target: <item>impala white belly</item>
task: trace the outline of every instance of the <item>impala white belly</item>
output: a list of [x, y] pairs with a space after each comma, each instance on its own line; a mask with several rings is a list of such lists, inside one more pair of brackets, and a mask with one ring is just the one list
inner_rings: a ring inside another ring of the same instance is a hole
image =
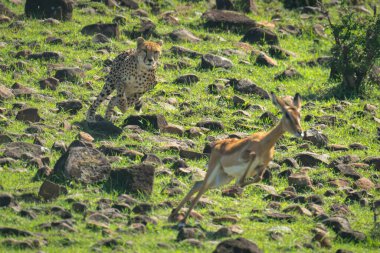
[[247, 177], [250, 177], [254, 175], [255, 169], [255, 168], [259, 166], [260, 162], [260, 160], [259, 159], [255, 159], [250, 167], [251, 168], [246, 168], [249, 166], [249, 162], [247, 163], [242, 163], [235, 165], [227, 167], [223, 167], [225, 173], [236, 178], [238, 178], [242, 177], [245, 173], [247, 169], [249, 170], [247, 174]]

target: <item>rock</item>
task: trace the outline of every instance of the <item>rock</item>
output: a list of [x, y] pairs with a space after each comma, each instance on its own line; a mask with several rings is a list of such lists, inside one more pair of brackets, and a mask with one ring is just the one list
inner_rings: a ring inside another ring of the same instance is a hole
[[100, 33], [104, 35], [109, 38], [119, 38], [119, 33], [120, 35], [119, 29], [117, 24], [108, 24], [96, 23], [98, 24], [94, 24], [88, 25], [82, 28], [81, 33], [85, 35], [94, 35]]
[[219, 56], [211, 54], [205, 54], [204, 56], [203, 54], [201, 61], [201, 65], [200, 65], [202, 69], [207, 69], [220, 68], [229, 69], [233, 67], [233, 65], [232, 61], [224, 57]]
[[101, 132], [102, 134], [111, 135], [120, 135], [123, 131], [122, 129], [116, 126], [112, 123], [108, 121], [99, 121], [95, 122], [89, 122], [87, 123], [90, 129], [97, 132]]
[[243, 188], [239, 187], [235, 187], [237, 186], [229, 188], [223, 190], [222, 192], [222, 196], [227, 197], [237, 198], [237, 197], [241, 196], [243, 192]]
[[57, 0], [53, 1], [49, 0], [27, 0], [25, 4], [25, 14], [27, 17], [38, 18], [38, 19], [53, 18], [59, 20], [71, 20], [73, 11], [74, 2], [69, 0]]
[[235, 32], [244, 33], [257, 25], [256, 22], [245, 15], [237, 12], [232, 11], [220, 10], [209, 10], [203, 14], [202, 17], [205, 21], [204, 27], [209, 28], [216, 28], [226, 30], [226, 29], [231, 30]]
[[200, 81], [198, 80], [200, 80], [198, 76], [194, 74], [188, 74], [180, 76], [173, 81], [174, 83], [179, 84], [194, 84], [198, 82]]
[[301, 152], [295, 156], [295, 159], [299, 161], [303, 166], [312, 167], [320, 165], [318, 164], [327, 165], [328, 163], [328, 157], [325, 155], [319, 155], [315, 153], [309, 152]]
[[72, 205], [72, 210], [79, 213], [85, 213], [88, 208], [86, 204], [79, 202], [74, 202]]
[[0, 101], [1, 101], [13, 98], [14, 96], [14, 95], [11, 89], [8, 88], [2, 85], [0, 85]]
[[291, 57], [296, 57], [296, 54], [287, 50], [284, 49], [276, 45], [271, 45], [268, 52], [269, 52], [269, 55], [275, 58], [281, 59], [285, 59]]
[[37, 122], [41, 121], [41, 118], [38, 113], [38, 109], [36, 108], [27, 108], [19, 110], [16, 116], [16, 120], [22, 121], [25, 122]]
[[153, 165], [149, 164], [141, 164], [133, 166], [127, 168], [123, 168], [113, 169], [111, 172], [110, 177], [107, 184], [110, 189], [116, 190], [120, 192], [127, 193], [143, 193], [147, 195], [151, 194], [153, 189], [155, 169]]
[[355, 180], [361, 178], [361, 175], [349, 164], [338, 164], [333, 167], [335, 171], [340, 173], [347, 177], [349, 177], [355, 179]]
[[147, 213], [152, 211], [153, 210], [153, 206], [151, 204], [147, 203], [142, 203], [137, 205], [132, 209], [133, 213], [140, 214], [147, 214]]
[[269, 112], [265, 112], [258, 118], [266, 124], [273, 125], [277, 123], [278, 121], [278, 119], [273, 113]]
[[320, 148], [325, 147], [326, 147], [328, 143], [328, 139], [326, 135], [322, 134], [322, 133], [315, 129], [310, 129], [306, 131], [305, 130], [303, 140], [309, 141], [313, 144]]
[[201, 41], [201, 39], [197, 37], [189, 31], [185, 29], [178, 29], [180, 30], [175, 30], [169, 34], [169, 37], [174, 41], [179, 42], [177, 41], [182, 41], [194, 43]]
[[66, 81], [75, 83], [80, 81], [85, 76], [84, 71], [79, 68], [75, 67], [68, 67], [66, 68], [62, 68], [57, 70], [55, 76], [55, 78], [62, 82]]
[[280, 80], [291, 79], [296, 79], [304, 77], [298, 72], [298, 71], [293, 68], [288, 68], [283, 72], [279, 74], [276, 75], [274, 79], [276, 80]]
[[202, 56], [202, 54], [198, 52], [192, 50], [179, 46], [172, 46], [170, 50], [173, 54], [181, 56], [185, 56], [191, 58], [196, 58]]
[[31, 160], [35, 158], [42, 158], [46, 153], [47, 149], [39, 145], [29, 143], [21, 142], [14, 142], [6, 144], [4, 154], [5, 157], [9, 157], [18, 160]]
[[332, 145], [328, 145], [326, 148], [327, 150], [332, 151], [348, 151], [349, 149], [349, 148], [343, 145], [337, 144], [330, 144]]
[[257, 57], [256, 60], [256, 64], [262, 66], [270, 67], [274, 67], [278, 65], [276, 61], [272, 58], [265, 54], [266, 53], [261, 52]]
[[220, 122], [219, 121], [205, 120], [206, 121], [201, 121], [196, 124], [197, 127], [205, 128], [216, 131], [220, 131], [224, 129], [224, 125]]
[[144, 215], [140, 215], [133, 217], [130, 221], [130, 223], [140, 223], [146, 225], [150, 224], [153, 225], [157, 225], [157, 219], [153, 217], [151, 217]]
[[151, 115], [134, 115], [128, 116], [124, 121], [123, 127], [124, 125], [124, 127], [128, 125], [136, 125], [140, 127], [141, 129], [145, 130], [149, 130], [153, 129], [154, 130], [158, 130], [162, 129], [166, 126], [168, 125], [168, 124], [164, 116], [160, 114], [155, 114]]
[[47, 37], [45, 41], [46, 43], [54, 45], [63, 44], [63, 39], [55, 37]]
[[7, 237], [8, 236], [22, 236], [24, 237], [33, 236], [33, 234], [31, 232], [14, 228], [8, 227], [0, 227], [0, 235], [3, 236]]
[[230, 216], [226, 215], [228, 216], [217, 217], [213, 218], [212, 221], [212, 222], [216, 224], [229, 223], [235, 224], [240, 220], [236, 217], [234, 216]]
[[185, 131], [183, 127], [181, 126], [176, 125], [172, 124], [169, 124], [163, 128], [162, 131], [164, 133], [174, 134], [179, 136], [183, 136]]
[[92, 42], [95, 43], [101, 44], [105, 43], [109, 43], [110, 41], [110, 39], [108, 37], [101, 33], [97, 33], [97, 35], [96, 33], [92, 39]]
[[281, 166], [285, 164], [287, 167], [298, 168], [299, 168], [299, 164], [297, 162], [294, 158], [286, 158], [278, 163], [280, 164], [278, 165], [282, 165]]
[[186, 239], [203, 239], [206, 237], [205, 235], [200, 229], [196, 228], [188, 228], [184, 227], [180, 229], [178, 234], [177, 237], [177, 241], [182, 241]]
[[374, 167], [375, 170], [380, 171], [380, 157], [372, 156], [373, 157], [368, 157], [363, 160], [363, 162], [368, 164]]
[[1, 244], [4, 246], [10, 248], [20, 249], [24, 250], [29, 249], [38, 249], [41, 245], [40, 241], [36, 240], [22, 240], [10, 239], [6, 239], [1, 242]]
[[326, 219], [322, 221], [322, 223], [329, 227], [333, 229], [335, 233], [339, 233], [341, 231], [351, 231], [351, 227], [347, 219], [348, 218], [337, 216], [335, 217], [331, 217]]
[[59, 84], [59, 80], [58, 79], [53, 77], [48, 77], [50, 78], [44, 79], [39, 81], [40, 88], [43, 89], [47, 89], [54, 90], [54, 92], [57, 88]]
[[298, 213], [298, 214], [307, 216], [311, 217], [312, 215], [312, 213], [307, 209], [299, 205], [291, 205], [287, 207], [283, 210], [283, 211], [287, 213], [290, 212]]
[[239, 80], [235, 79], [231, 79], [230, 81], [230, 85], [232, 85], [234, 90], [234, 91], [239, 92], [245, 94], [253, 95], [253, 94], [257, 95], [263, 99], [269, 99], [270, 97], [268, 92], [262, 88], [258, 86], [251, 81], [247, 79], [241, 79]]
[[56, 105], [58, 110], [58, 112], [64, 111], [68, 112], [72, 114], [77, 114], [79, 110], [81, 110], [83, 106], [81, 101], [76, 99], [72, 99], [60, 102], [59, 101]]
[[51, 200], [56, 198], [63, 194], [67, 194], [68, 192], [66, 188], [62, 186], [47, 180], [45, 180], [41, 186], [39, 190], [38, 196], [39, 196], [45, 199], [46, 200]]
[[47, 51], [46, 52], [30, 54], [26, 57], [31, 60], [36, 60], [55, 61], [59, 61], [64, 59], [64, 58], [61, 53], [57, 52]]
[[106, 180], [109, 176], [111, 169], [111, 167], [106, 157], [98, 150], [88, 147], [69, 147], [69, 150], [63, 155], [59, 159], [55, 164], [53, 174], [60, 176], [62, 176], [67, 179], [72, 180], [86, 184], [97, 183]]
[[0, 208], [2, 207], [6, 207], [10, 205], [12, 203], [13, 199], [14, 199], [12, 195], [8, 193], [0, 193]]
[[246, 33], [245, 34], [241, 40], [243, 42], [248, 42], [252, 44], [261, 44], [265, 43], [271, 45], [278, 45], [279, 41], [277, 35], [271, 31], [268, 30], [263, 28], [257, 27], [253, 28], [252, 28]]
[[296, 217], [291, 215], [281, 213], [273, 212], [268, 212], [265, 214], [267, 218], [274, 220], [283, 221], [292, 222], [296, 220]]
[[214, 253], [235, 253], [239, 252], [243, 253], [264, 253], [261, 249], [260, 250], [256, 244], [244, 238], [238, 237], [240, 238], [226, 240], [218, 244], [216, 248], [213, 252]]
[[354, 183], [356, 187], [362, 189], [366, 190], [370, 190], [374, 188], [375, 186], [375, 185], [372, 181], [367, 178], [362, 177], [362, 178], [359, 179]]
[[368, 147], [359, 143], [353, 143], [349, 145], [349, 148], [355, 150], [367, 150], [368, 148]]
[[125, 6], [129, 8], [130, 9], [137, 10], [139, 7], [138, 2], [137, 2], [133, 0], [119, 0], [121, 6]]
[[124, 31], [124, 33], [133, 39], [137, 39], [138, 37], [142, 37], [146, 39], [147, 39], [150, 37], [157, 37], [159, 36], [156, 31], [156, 27], [155, 23], [151, 20], [147, 18], [140, 18], [140, 23], [139, 25], [135, 25], [132, 29], [132, 31]]
[[339, 237], [346, 241], [352, 242], [350, 241], [352, 241], [356, 243], [362, 242], [366, 240], [366, 235], [363, 233], [358, 231], [348, 230], [341, 230], [338, 234]]
[[298, 190], [309, 189], [313, 189], [312, 183], [310, 178], [307, 174], [303, 173], [293, 173], [288, 177], [288, 181], [289, 185], [293, 186]]

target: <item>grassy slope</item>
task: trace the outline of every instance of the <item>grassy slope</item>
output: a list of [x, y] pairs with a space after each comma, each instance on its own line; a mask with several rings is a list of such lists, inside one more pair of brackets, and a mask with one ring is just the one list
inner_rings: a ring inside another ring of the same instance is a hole
[[[321, 39], [317, 45], [314, 41], [315, 37], [312, 32], [312, 25], [315, 20], [300, 20], [297, 13], [282, 10], [283, 24], [293, 24], [301, 27], [304, 33], [301, 37], [286, 36], [281, 38], [281, 46], [296, 53], [298, 57], [287, 60], [279, 60], [279, 66], [274, 68], [259, 67], [253, 64], [248, 66], [238, 63], [240, 59], [249, 60], [249, 56], [245, 57], [229, 56], [236, 66], [230, 70], [200, 71], [196, 68], [200, 60], [186, 59], [192, 67], [177, 71], [165, 71], [160, 67], [158, 74], [162, 81], [157, 87], [146, 96], [148, 103], [143, 109], [144, 113], [162, 112], [171, 123], [182, 125], [188, 128], [205, 117], [220, 120], [227, 126], [224, 133], [243, 132], [252, 132], [249, 130], [234, 128], [234, 122], [241, 117], [230, 115], [237, 110], [229, 99], [222, 105], [218, 104], [218, 97], [207, 93], [206, 87], [219, 78], [248, 78], [269, 91], [281, 88], [279, 95], [292, 94], [299, 92], [315, 103], [315, 107], [303, 110], [303, 115], [310, 114], [315, 115], [334, 114], [338, 117], [347, 120], [349, 124], [339, 127], [328, 127], [323, 132], [329, 137], [330, 143], [348, 145], [357, 141], [369, 147], [368, 151], [329, 152], [332, 158], [346, 154], [356, 154], [363, 158], [378, 153], [379, 145], [375, 140], [376, 124], [370, 119], [350, 119], [355, 111], [361, 110], [366, 103], [376, 104], [379, 97], [379, 91], [375, 90], [370, 98], [363, 100], [349, 100], [353, 105], [343, 112], [332, 112], [327, 109], [340, 102], [333, 99], [314, 99], [334, 85], [327, 82], [329, 70], [321, 67], [299, 67], [296, 62], [310, 60], [327, 53], [332, 41]], [[65, 99], [59, 96], [58, 91], [70, 91], [87, 104], [90, 97], [96, 95], [103, 84], [102, 62], [106, 59], [115, 57], [118, 53], [136, 45], [123, 35], [109, 44], [114, 50], [108, 55], [100, 55], [95, 52], [101, 45], [93, 45], [90, 37], [81, 35], [80, 31], [83, 26], [100, 21], [109, 23], [117, 13], [127, 17], [127, 25], [121, 29], [130, 30], [137, 20], [131, 17], [129, 9], [124, 11], [108, 9], [101, 4], [90, 3], [105, 10], [106, 15], [89, 15], [75, 8], [73, 21], [50, 26], [35, 20], [26, 20], [25, 29], [17, 30], [8, 29], [6, 24], [1, 24], [0, 29], [2, 36], [0, 40], [9, 44], [0, 51], [1, 62], [10, 65], [20, 60], [13, 57], [13, 52], [28, 48], [26, 45], [16, 49], [12, 41], [19, 39], [27, 44], [36, 41], [42, 46], [34, 52], [51, 51], [61, 51], [65, 58], [63, 64], [67, 66], [82, 66], [87, 63], [92, 65], [92, 69], [86, 72], [86, 76], [79, 84], [61, 83], [57, 91], [39, 90], [38, 80], [51, 76], [48, 71], [46, 62], [34, 61], [27, 61], [27, 66], [34, 70], [30, 73], [23, 71], [18, 78], [13, 78], [11, 72], [3, 73], [0, 77], [0, 83], [10, 86], [16, 81], [35, 89], [40, 93], [53, 97], [53, 101], [34, 99], [30, 100], [14, 99], [2, 105], [10, 111], [13, 103], [23, 101], [38, 108], [45, 124], [55, 128], [46, 128], [40, 137], [46, 141], [46, 147], [51, 147], [56, 140], [63, 140], [68, 144], [74, 139], [79, 130], [65, 131], [57, 131], [64, 119], [72, 123], [82, 121], [84, 117], [85, 109], [75, 116], [53, 112], [56, 102]], [[291, 248], [296, 244], [300, 244], [311, 241], [312, 235], [310, 231], [315, 225], [314, 219], [298, 216], [297, 222], [290, 224], [283, 224], [274, 221], [263, 223], [249, 221], [250, 212], [253, 208], [264, 209], [268, 203], [262, 199], [266, 194], [254, 187], [246, 187], [242, 198], [236, 199], [222, 197], [219, 190], [210, 191], [205, 195], [215, 203], [205, 209], [197, 208], [206, 217], [200, 224], [210, 231], [217, 231], [216, 225], [212, 225], [209, 211], [214, 211], [219, 216], [227, 214], [232, 215], [237, 214], [240, 218], [238, 225], [244, 229], [243, 236], [255, 242], [266, 252], [282, 252], [286, 250], [297, 252], [307, 252], [312, 250]], [[48, 246], [41, 248], [45, 252], [56, 252], [57, 248], [62, 248], [61, 252], [73, 252], [86, 251], [97, 241], [103, 238], [102, 232], [87, 230], [80, 214], [75, 214], [77, 233], [67, 233], [59, 231], [42, 232], [36, 225], [50, 221], [57, 220], [57, 216], [41, 215], [33, 221], [22, 218], [9, 209], [2, 209], [0, 213], [0, 225], [14, 226], [36, 232], [41, 232], [49, 241]], [[184, 2], [170, 1], [174, 5], [166, 10], [177, 8], [181, 26], [193, 32], [198, 36], [210, 36], [214, 39], [195, 44], [189, 43], [175, 43], [165, 40], [162, 63], [175, 62], [179, 59], [171, 55], [168, 50], [172, 45], [177, 44], [205, 53], [212, 52], [218, 53], [222, 49], [234, 48], [242, 36], [231, 33], [206, 31], [201, 26], [200, 16], [208, 7], [203, 4], [190, 4], [188, 8]], [[114, 231], [119, 227], [126, 228], [127, 221], [113, 222], [111, 226], [113, 233], [110, 237], [119, 237], [122, 242], [133, 241], [132, 250], [138, 252], [155, 252], [161, 250], [155, 246], [157, 242], [169, 243], [173, 248], [162, 252], [198, 251], [197, 249], [175, 242], [177, 232], [167, 227], [166, 216], [170, 213], [170, 209], [157, 209], [151, 213], [161, 219], [158, 226], [149, 228], [145, 234], [118, 234]], [[191, 93], [183, 93], [176, 99], [180, 102], [194, 102], [194, 116], [184, 117], [179, 110], [165, 111], [156, 103], [161, 90], [165, 91], [164, 97], [159, 98], [164, 102], [175, 93], [181, 92], [182, 87], [171, 83], [178, 75], [195, 72], [202, 81], [190, 87]], [[17, 173], [14, 169], [25, 168], [25, 164], [20, 163], [16, 166], [2, 169], [0, 183], [6, 191], [14, 194], [25, 192], [37, 192], [41, 182], [30, 181], [37, 169], [30, 168]], [[117, 195], [107, 194], [98, 187], [72, 185], [69, 189], [69, 196], [81, 201], [88, 202], [91, 210], [95, 209], [97, 199], [104, 198], [116, 199]], [[372, 226], [372, 213], [369, 207], [362, 208], [357, 203], [349, 206], [353, 214], [348, 217], [353, 228], [368, 234]], [[167, 176], [156, 177], [153, 195], [147, 201], [157, 204], [168, 199], [176, 204], [183, 195], [170, 198], [160, 192], [171, 179]], [[333, 248], [324, 252], [332, 252], [339, 248], [350, 249], [355, 252], [375, 252], [380, 244], [369, 239], [366, 243], [356, 245], [334, 240]], [[288, 135], [278, 143], [288, 146], [289, 150], [276, 152], [275, 159], [279, 160], [284, 157], [290, 157], [301, 150], [296, 147], [301, 143], [291, 140]], [[278, 225], [285, 225], [291, 228], [293, 232], [277, 242], [269, 239], [267, 233], [268, 228]], [[294, 67], [305, 77], [297, 80], [274, 81], [273, 76], [290, 66]], [[260, 21], [270, 21], [273, 8], [282, 8], [278, 1], [270, 4], [259, 4], [261, 16], [249, 15], [254, 19]], [[328, 179], [342, 177], [333, 173], [330, 169], [320, 167], [309, 172], [312, 180], [324, 182]], [[4, 132], [21, 134], [28, 125], [15, 121], [12, 116]], [[278, 112], [270, 102], [246, 95], [239, 95], [252, 104], [260, 104], [272, 112]], [[49, 30], [53, 35], [61, 38], [70, 45], [51, 45], [44, 43], [46, 36], [41, 34]], [[177, 28], [163, 23], [154, 15], [149, 16], [156, 23], [160, 34], [165, 34]], [[325, 199], [324, 209], [329, 213], [329, 206], [333, 203], [343, 203], [345, 194], [340, 194]], [[141, 148], [155, 153], [162, 158], [177, 154], [156, 151], [148, 141], [143, 141]], [[41, 208], [58, 205], [70, 209], [71, 207], [65, 200], [65, 195], [52, 203], [37, 204]], [[273, 185], [279, 193], [288, 186], [287, 181], [274, 176]], [[260, 112], [250, 112], [252, 116], [248, 120], [252, 125], [267, 129], [259, 120]], [[120, 138], [108, 140], [115, 145], [137, 144], [131, 140]], [[204, 240], [204, 249], [198, 250], [208, 252], [215, 248], [217, 241]], [[203, 168], [208, 164], [206, 160], [187, 162], [194, 167]], [[198, 152], [202, 150], [205, 141], [203, 137], [195, 140]], [[362, 175], [369, 178], [377, 172], [371, 170], [358, 170]], [[362, 133], [350, 133], [351, 123], [362, 128]], [[113, 166], [123, 166], [133, 164], [128, 159], [124, 158]], [[234, 93], [231, 88], [222, 91], [222, 95], [231, 99]], [[22, 7], [6, 3], [16, 13], [22, 13]], [[314, 193], [322, 195], [329, 188], [326, 183], [325, 187], [317, 189]], [[89, 81], [93, 83], [94, 91], [84, 88], [83, 83]], [[58, 153], [52, 152], [50, 156], [53, 165], [59, 157]], [[63, 246], [65, 237], [75, 242], [70, 246]], [[319, 153], [329, 153], [312, 145], [312, 151]], [[307, 129], [313, 126], [314, 122], [303, 122], [303, 127]], [[178, 178], [190, 187], [192, 180], [185, 178]], [[34, 207], [34, 203], [21, 203], [21, 207]], [[293, 203], [283, 201], [282, 208]], [[370, 193], [379, 198], [379, 192], [372, 191]], [[143, 139], [154, 134], [143, 133]], [[11, 251], [1, 245], [0, 251]], [[226, 42], [218, 42], [219, 37], [225, 38]], [[25, 138], [21, 140], [31, 142], [32, 138]], [[330, 235], [334, 238], [334, 232], [330, 230]], [[215, 136], [223, 133], [209, 133]], [[117, 123], [121, 124], [123, 116]]]

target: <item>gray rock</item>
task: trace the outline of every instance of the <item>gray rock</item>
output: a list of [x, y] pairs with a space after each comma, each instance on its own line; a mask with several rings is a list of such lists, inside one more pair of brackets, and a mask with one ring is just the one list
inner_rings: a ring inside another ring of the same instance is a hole
[[51, 200], [56, 198], [63, 194], [67, 194], [68, 192], [66, 188], [62, 186], [47, 180], [45, 180], [41, 186], [38, 194], [39, 196], [46, 200]]
[[241, 40], [241, 41], [246, 42], [248, 42], [254, 44], [261, 44], [265, 43], [271, 45], [277, 45], [279, 44], [279, 40], [276, 34], [273, 32], [263, 28], [256, 27], [251, 29], [245, 34]]
[[318, 164], [326, 165], [330, 162], [328, 162], [328, 157], [325, 155], [320, 155], [315, 153], [309, 152], [301, 152], [295, 156], [295, 159], [299, 161], [303, 166], [312, 167], [320, 165]]
[[202, 19], [206, 20], [204, 26], [207, 28], [227, 29], [235, 32], [244, 33], [257, 25], [256, 22], [245, 15], [241, 13], [233, 11], [219, 10], [209, 10], [203, 14]]
[[82, 103], [80, 100], [76, 99], [71, 99], [63, 101], [57, 103], [56, 106], [58, 110], [58, 112], [64, 111], [68, 112], [72, 114], [77, 114], [83, 107]]
[[41, 118], [38, 113], [38, 109], [36, 108], [26, 108], [19, 110], [16, 116], [16, 120], [22, 121], [25, 122], [37, 122], [41, 121]]
[[232, 61], [224, 57], [219, 56], [211, 54], [206, 54], [202, 56], [201, 63], [201, 68], [205, 69], [222, 68], [229, 69], [233, 67], [233, 65]]
[[185, 29], [178, 29], [180, 30], [175, 30], [169, 34], [169, 37], [174, 41], [182, 41], [191, 42], [195, 43], [201, 41], [201, 39], [197, 37], [192, 33], [189, 31]]
[[233, 253], [237, 252], [252, 253], [264, 253], [261, 249], [260, 250], [256, 244], [244, 238], [239, 238], [226, 240], [218, 244], [216, 248], [213, 252], [214, 253]]
[[81, 33], [85, 35], [94, 35], [100, 33], [104, 35], [109, 38], [118, 38], [120, 33], [119, 30], [118, 25], [116, 24], [106, 24], [96, 23], [98, 24], [94, 24], [88, 25], [82, 28]]

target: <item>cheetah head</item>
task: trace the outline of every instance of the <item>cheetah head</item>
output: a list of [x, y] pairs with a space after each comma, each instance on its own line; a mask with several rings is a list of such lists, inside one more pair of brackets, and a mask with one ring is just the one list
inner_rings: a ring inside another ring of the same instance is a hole
[[149, 41], [145, 41], [144, 38], [140, 37], [137, 40], [137, 57], [139, 66], [140, 66], [147, 69], [154, 69], [157, 67], [157, 63], [161, 52], [161, 47], [163, 43], [162, 41], [156, 42]]

